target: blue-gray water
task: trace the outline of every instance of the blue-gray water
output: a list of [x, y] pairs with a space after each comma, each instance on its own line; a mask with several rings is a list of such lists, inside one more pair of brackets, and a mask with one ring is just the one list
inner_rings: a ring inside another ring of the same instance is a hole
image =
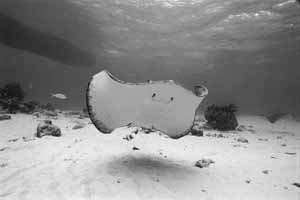
[[[151, 80], [172, 79], [191, 89], [194, 84], [201, 83], [209, 88], [209, 94], [203, 104], [203, 108], [212, 103], [236, 103], [242, 112], [260, 113], [282, 111], [300, 114], [300, 4], [292, 0], [230, 0], [226, 1], [214, 0], [74, 0], [24, 0], [20, 1], [0, 0], [0, 85], [12, 81], [19, 81], [27, 92], [27, 99], [35, 99], [42, 102], [50, 102], [62, 108], [71, 109], [79, 109], [85, 105], [85, 89], [91, 76], [100, 70], [107, 69], [123, 80], [133, 82]], [[51, 99], [50, 93], [64, 93], [70, 98], [66, 101]]]

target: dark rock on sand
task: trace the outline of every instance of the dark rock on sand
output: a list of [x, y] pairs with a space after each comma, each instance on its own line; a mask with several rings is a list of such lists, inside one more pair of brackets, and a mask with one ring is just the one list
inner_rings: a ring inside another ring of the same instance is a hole
[[234, 130], [237, 128], [238, 124], [237, 117], [236, 119], [235, 113], [236, 113], [238, 109], [236, 108], [238, 107], [233, 104], [225, 105], [215, 105], [213, 104], [207, 108], [204, 114], [205, 119], [207, 120], [207, 124], [208, 124], [214, 129], [220, 130], [221, 131], [225, 131]]
[[293, 185], [300, 188], [300, 183], [295, 182], [291, 185]]
[[15, 138], [13, 139], [9, 139], [8, 142], [15, 142], [19, 140], [19, 138]]
[[11, 116], [9, 115], [3, 114], [5, 115], [0, 115], [0, 121], [5, 120], [10, 120], [11, 118]]
[[267, 174], [269, 174], [270, 171], [268, 170], [263, 170], [262, 173]]
[[225, 137], [222, 133], [207, 133], [206, 136], [208, 137], [212, 137], [223, 138], [227, 138], [228, 136]]
[[268, 139], [266, 138], [258, 138], [259, 141], [268, 141]]
[[7, 150], [9, 148], [7, 147], [2, 147], [4, 148], [0, 148], [0, 152], [3, 151]]
[[139, 129], [137, 129], [132, 132], [132, 133], [137, 134], [139, 133]]
[[140, 149], [134, 146], [132, 149], [133, 150], [140, 150]]
[[240, 137], [236, 140], [239, 142], [244, 143], [248, 143], [249, 142], [246, 138], [242, 137]]
[[285, 154], [290, 155], [296, 155], [296, 152], [285, 152]]
[[3, 168], [8, 166], [8, 164], [6, 163], [2, 163], [4, 164], [0, 164], [0, 168]]
[[193, 136], [203, 136], [204, 135], [203, 130], [201, 130], [199, 126], [195, 126], [190, 130], [192, 131], [190, 131]]
[[47, 135], [54, 136], [58, 137], [61, 136], [61, 132], [60, 128], [54, 125], [53, 125], [51, 120], [45, 120], [41, 122], [38, 125], [36, 135], [38, 137], [42, 137]]
[[36, 139], [34, 138], [28, 138], [23, 136], [22, 139], [25, 143], [26, 142], [31, 141]]
[[211, 164], [215, 163], [213, 160], [209, 159], [200, 159], [202, 160], [198, 160], [195, 164], [196, 167], [202, 168], [207, 167]]
[[129, 141], [133, 139], [134, 137], [130, 134], [129, 134], [124, 137], [122, 138], [125, 140]]
[[154, 132], [152, 129], [144, 128], [143, 127], [143, 131], [146, 135], [147, 134]]

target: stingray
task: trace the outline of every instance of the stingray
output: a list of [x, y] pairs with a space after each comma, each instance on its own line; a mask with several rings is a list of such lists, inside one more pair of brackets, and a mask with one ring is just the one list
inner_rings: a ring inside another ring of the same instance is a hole
[[188, 90], [171, 80], [159, 81], [148, 81], [144, 83], [131, 83], [122, 81], [105, 70], [93, 76], [88, 85], [86, 97], [88, 112], [92, 121], [100, 132], [105, 133], [111, 133], [115, 129], [129, 124], [135, 126], [162, 132], [172, 138], [179, 138], [189, 133], [194, 121], [196, 111], [202, 101], [209, 92], [204, 86], [198, 85], [194, 86], [194, 92]]

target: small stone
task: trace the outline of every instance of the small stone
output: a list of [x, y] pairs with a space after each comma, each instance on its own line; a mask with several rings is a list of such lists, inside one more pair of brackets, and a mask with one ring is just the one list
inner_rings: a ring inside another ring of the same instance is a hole
[[198, 160], [195, 164], [196, 167], [202, 168], [207, 167], [211, 164], [215, 163], [213, 160], [209, 159], [200, 159], [202, 160]]
[[35, 140], [35, 138], [28, 138], [23, 136], [22, 139], [24, 142], [29, 142], [27, 141]]
[[249, 179], [245, 181], [247, 184], [250, 184], [251, 180], [250, 181]]
[[215, 133], [207, 133], [206, 136], [209, 137], [217, 137], [217, 134]]
[[3, 114], [5, 115], [0, 115], [0, 121], [6, 120], [10, 120], [11, 118], [11, 116], [9, 115]]
[[132, 149], [135, 150], [140, 150], [140, 149], [134, 146]]
[[248, 143], [248, 140], [247, 139], [243, 137], [240, 137], [236, 140], [239, 142], [244, 143]]
[[7, 147], [2, 147], [4, 148], [0, 148], [0, 151], [4, 151], [9, 148]]
[[292, 185], [293, 185], [300, 188], [300, 183], [296, 182], [292, 183]]
[[296, 152], [285, 152], [285, 154], [290, 155], [296, 155]]
[[268, 139], [266, 138], [258, 138], [259, 141], [268, 141]]
[[122, 138], [125, 140], [129, 141], [135, 138], [130, 134], [129, 134], [124, 137]]
[[6, 163], [2, 163], [4, 164], [0, 164], [0, 168], [3, 168], [9, 165]]
[[270, 156], [270, 158], [275, 159], [276, 159], [278, 158], [274, 156]]
[[263, 170], [262, 173], [267, 174], [269, 174], [269, 170]]
[[9, 139], [8, 142], [15, 142], [19, 140], [18, 138], [13, 138], [15, 139]]
[[281, 144], [282, 147], [286, 147], [288, 145], [284, 144]]
[[148, 134], [154, 132], [152, 129], [147, 128], [143, 128], [143, 132], [146, 134]]

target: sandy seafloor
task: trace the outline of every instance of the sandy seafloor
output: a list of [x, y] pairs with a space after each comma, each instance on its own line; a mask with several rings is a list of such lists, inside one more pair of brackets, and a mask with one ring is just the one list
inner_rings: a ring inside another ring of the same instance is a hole
[[[202, 199], [219, 200], [255, 199], [274, 200], [293, 200], [300, 199], [300, 189], [291, 183], [300, 182], [300, 123], [288, 117], [272, 124], [260, 116], [238, 116], [239, 123], [247, 127], [252, 126], [253, 131], [234, 131], [222, 133], [224, 137], [211, 137], [216, 131], [204, 131], [205, 137], [188, 136], [175, 140], [155, 132], [150, 134], [139, 133], [130, 133], [136, 128], [121, 128], [116, 130], [111, 134], [101, 134], [88, 119], [61, 116], [57, 119], [52, 119], [53, 123], [62, 129], [62, 137], [56, 137], [46, 136], [42, 138], [33, 138], [38, 123], [43, 117], [39, 119], [31, 115], [17, 114], [12, 116], [12, 120], [0, 121], [0, 199], [19, 199], [26, 200], [60, 199], [64, 200], [91, 199], [144, 199], [159, 199], [198, 200]], [[203, 158], [212, 159], [215, 163], [206, 168], [198, 168], [194, 166], [195, 162]], [[87, 124], [84, 128], [75, 130], [71, 129], [77, 120]], [[246, 137], [250, 143], [241, 143], [235, 140], [239, 137]], [[133, 134], [134, 139], [127, 141], [122, 138], [129, 134]], [[131, 150], [135, 146], [141, 150]], [[262, 171], [268, 170], [267, 174]]]

